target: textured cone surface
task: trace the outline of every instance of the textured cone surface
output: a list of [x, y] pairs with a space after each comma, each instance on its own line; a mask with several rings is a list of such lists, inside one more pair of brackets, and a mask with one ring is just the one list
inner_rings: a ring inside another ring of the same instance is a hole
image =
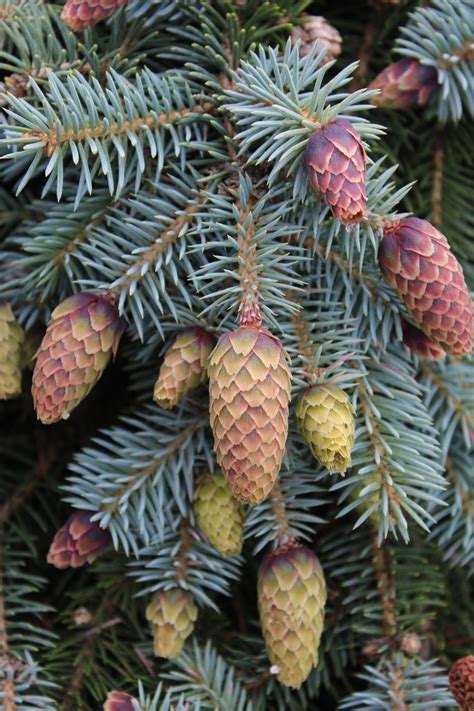
[[296, 408], [296, 414], [299, 427], [313, 454], [331, 473], [338, 472], [343, 474], [351, 464], [351, 451], [354, 441], [355, 431], [354, 410], [346, 393], [335, 385], [329, 384], [321, 384], [312, 387], [301, 395]]
[[470, 655], [457, 660], [452, 667], [449, 673], [449, 686], [453, 696], [463, 711], [474, 711], [474, 655]]
[[68, 298], [54, 310], [38, 352], [33, 374], [32, 389], [33, 398], [37, 415], [43, 424], [50, 424], [67, 417], [88, 394], [102, 374], [111, 357], [116, 351], [125, 323], [119, 316], [116, 306], [107, 297], [91, 292], [85, 292]]
[[215, 344], [214, 337], [201, 328], [192, 328], [184, 331], [178, 335], [166, 353], [154, 389], [154, 400], [162, 407], [166, 409], [174, 407], [184, 395], [207, 379], [207, 367], [210, 354]]
[[367, 88], [371, 90], [378, 89], [382, 92], [370, 99], [371, 103], [379, 107], [395, 109], [402, 109], [425, 105], [437, 87], [437, 70], [431, 66], [424, 65], [414, 59], [406, 58], [390, 65], [377, 76]]
[[199, 480], [194, 497], [194, 511], [200, 528], [212, 546], [222, 554], [226, 556], [234, 556], [242, 553], [244, 516], [242, 507], [234, 497], [225, 476], [220, 472], [212, 474], [206, 474]]
[[114, 13], [127, 4], [129, 0], [67, 0], [61, 15], [61, 18], [68, 27], [76, 32], [84, 30], [95, 25], [99, 22], [111, 17]]
[[211, 355], [209, 365], [210, 409], [210, 421], [214, 436], [214, 445], [218, 463], [228, 480], [234, 495], [238, 500], [250, 504], [257, 504], [268, 495], [278, 475], [284, 453], [288, 430], [288, 408], [290, 396], [290, 375], [285, 353], [279, 341], [264, 328], [243, 326], [234, 331], [223, 335]]
[[462, 268], [451, 251], [445, 237], [426, 220], [410, 217], [393, 224], [386, 228], [379, 249], [379, 263], [385, 279], [389, 285], [395, 289], [413, 318], [425, 334], [453, 355], [460, 356], [469, 354], [472, 348], [473, 330], [473, 316], [471, 299], [464, 278]]
[[344, 224], [357, 223], [366, 215], [367, 210], [365, 186], [366, 172], [366, 156], [360, 137], [349, 121], [343, 119], [339, 119], [328, 124], [319, 130], [310, 138], [303, 156], [303, 165], [314, 190], [319, 193], [331, 210], [335, 218]]
[[171, 658], [179, 656], [185, 641], [194, 630], [194, 623], [197, 618], [197, 609], [189, 593], [178, 588], [164, 591], [158, 591], [148, 605], [146, 611], [147, 619], [151, 622], [154, 642], [154, 652], [156, 656]]
[[113, 691], [108, 693], [107, 699], [103, 707], [104, 711], [135, 711], [135, 708], [133, 704], [134, 698], [130, 694], [123, 692]]
[[22, 347], [24, 339], [24, 334], [22, 329], [18, 324], [12, 311], [10, 305], [6, 302], [0, 302], [0, 399], [7, 399], [12, 398], [20, 394], [21, 390], [21, 365]]
[[103, 549], [108, 546], [111, 541], [109, 532], [101, 528], [97, 522], [90, 522], [90, 513], [79, 511], [72, 514], [64, 526], [59, 529], [54, 538], [47, 556], [47, 562], [60, 569], [80, 567], [87, 563], [92, 563]]
[[279, 667], [278, 679], [283, 684], [297, 689], [308, 676], [312, 668], [317, 665], [319, 644], [323, 628], [326, 587], [322, 569], [316, 556], [305, 546], [295, 545], [290, 547], [283, 547], [265, 557], [260, 567], [258, 581], [258, 602], [261, 624], [270, 663]]
[[419, 329], [408, 322], [404, 321], [403, 324], [403, 342], [411, 352], [415, 353], [425, 360], [436, 361], [445, 357], [445, 352], [441, 346], [430, 338]]
[[291, 39], [294, 46], [299, 40], [300, 44], [299, 52], [301, 56], [307, 56], [313, 49], [315, 43], [318, 42], [320, 46], [325, 48], [328, 51], [322, 61], [323, 65], [341, 54], [342, 48], [342, 39], [340, 33], [321, 16], [311, 16], [307, 15], [303, 24], [294, 26], [291, 35]]

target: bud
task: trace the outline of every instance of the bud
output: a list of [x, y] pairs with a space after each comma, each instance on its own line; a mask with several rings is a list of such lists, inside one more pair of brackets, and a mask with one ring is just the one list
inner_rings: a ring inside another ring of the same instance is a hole
[[189, 592], [179, 588], [161, 590], [156, 593], [146, 609], [146, 617], [151, 622], [154, 641], [154, 652], [156, 656], [171, 658], [179, 656], [182, 650], [185, 640], [192, 634], [198, 611]]
[[67, 26], [75, 32], [82, 31], [95, 25], [99, 22], [108, 19], [123, 6], [127, 4], [129, 0], [67, 0], [61, 15], [61, 18]]
[[419, 637], [416, 633], [412, 632], [407, 632], [402, 635], [400, 642], [400, 647], [402, 651], [411, 656], [419, 654], [422, 645], [421, 641]]
[[449, 685], [451, 693], [463, 711], [473, 711], [474, 707], [474, 655], [470, 655], [457, 660], [452, 667], [449, 673]]
[[43, 424], [51, 424], [61, 419], [66, 419], [87, 395], [101, 376], [112, 355], [115, 355], [125, 324], [124, 320], [120, 318], [115, 303], [110, 296], [89, 292], [83, 292], [68, 298], [59, 305], [53, 312], [44, 337], [37, 353], [37, 359], [33, 373], [32, 392], [37, 415]]
[[421, 358], [432, 361], [436, 361], [445, 357], [445, 353], [441, 346], [429, 338], [419, 329], [408, 322], [404, 321], [402, 325], [403, 327], [403, 342], [410, 351], [417, 354]]
[[207, 474], [201, 477], [197, 485], [194, 498], [194, 510], [199, 527], [206, 537], [211, 545], [223, 555], [228, 556], [240, 555], [243, 543], [243, 536], [244, 516], [242, 507], [233, 496], [229, 485], [224, 475], [220, 471], [213, 474]]
[[371, 103], [379, 107], [393, 109], [405, 109], [415, 106], [421, 106], [426, 104], [432, 94], [438, 88], [438, 77], [437, 70], [432, 66], [422, 64], [415, 59], [405, 58], [390, 65], [377, 76], [368, 86], [369, 90], [380, 89], [380, 93], [370, 99]]
[[112, 691], [107, 694], [107, 699], [103, 707], [104, 711], [136, 711], [139, 707], [138, 701], [128, 693], [116, 691]]
[[191, 328], [185, 330], [176, 337], [173, 343], [166, 353], [154, 389], [154, 399], [157, 404], [166, 409], [174, 407], [184, 395], [205, 381], [207, 377], [207, 367], [210, 354], [215, 345], [216, 341], [214, 337], [201, 328]]
[[9, 304], [4, 301], [0, 303], [0, 400], [13, 398], [21, 393], [21, 358], [24, 335], [23, 331], [17, 322]]
[[327, 124], [316, 132], [309, 140], [303, 156], [303, 166], [314, 189], [330, 208], [333, 216], [343, 224], [357, 223], [366, 216], [367, 208], [365, 187], [366, 171], [366, 157], [360, 136], [348, 120], [338, 119]]
[[59, 569], [80, 567], [87, 563], [92, 563], [103, 549], [109, 545], [111, 541], [110, 533], [100, 527], [98, 523], [90, 520], [91, 513], [83, 511], [76, 511], [70, 516], [65, 525], [60, 528], [56, 534], [50, 547], [47, 557], [47, 562]]
[[324, 64], [336, 58], [341, 54], [342, 48], [342, 39], [338, 30], [328, 23], [325, 17], [305, 15], [304, 22], [300, 25], [295, 25], [291, 34], [291, 39], [293, 46], [300, 40], [300, 45], [299, 52], [302, 57], [307, 56], [313, 49], [315, 43], [318, 42], [321, 47], [327, 49], [327, 53], [321, 63]]

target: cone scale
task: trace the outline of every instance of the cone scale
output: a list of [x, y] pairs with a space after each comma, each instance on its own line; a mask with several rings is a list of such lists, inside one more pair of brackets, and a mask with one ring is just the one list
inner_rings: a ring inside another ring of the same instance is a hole
[[474, 711], [474, 655], [470, 655], [459, 659], [454, 663], [449, 673], [449, 685], [451, 693], [463, 711]]
[[174, 658], [180, 654], [186, 639], [192, 633], [197, 616], [197, 608], [188, 592], [179, 588], [175, 588], [167, 590], [161, 590], [156, 593], [146, 609], [146, 617], [151, 622], [154, 644], [154, 652], [157, 657]]
[[23, 330], [18, 324], [12, 311], [10, 305], [3, 300], [0, 304], [0, 400], [13, 398], [20, 394], [21, 390], [21, 383], [22, 375], [21, 371], [22, 349], [24, 338]]
[[71, 515], [65, 525], [60, 528], [56, 534], [50, 547], [47, 557], [47, 562], [58, 569], [75, 568], [92, 563], [103, 549], [107, 547], [111, 541], [110, 533], [100, 527], [98, 523], [90, 521], [90, 513], [83, 511], [77, 511]]
[[424, 106], [438, 86], [437, 80], [438, 74], [434, 67], [422, 64], [415, 59], [405, 58], [395, 63], [390, 65], [377, 76], [368, 86], [369, 90], [379, 89], [380, 93], [370, 99], [371, 103], [379, 107], [393, 109], [405, 109], [416, 106]]
[[206, 537], [211, 545], [223, 555], [228, 556], [235, 556], [241, 553], [243, 542], [243, 530], [244, 520], [243, 509], [234, 497], [225, 476], [219, 471], [212, 474], [205, 474], [198, 482], [194, 498], [194, 510], [199, 527]]
[[61, 15], [63, 22], [71, 29], [76, 32], [82, 31], [95, 25], [99, 22], [109, 18], [122, 7], [126, 5], [129, 0], [67, 0]]

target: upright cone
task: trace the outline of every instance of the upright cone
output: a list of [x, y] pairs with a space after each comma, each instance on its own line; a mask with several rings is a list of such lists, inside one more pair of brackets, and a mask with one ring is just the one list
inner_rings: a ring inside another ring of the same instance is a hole
[[93, 562], [97, 557], [111, 542], [111, 537], [108, 531], [101, 528], [99, 524], [90, 520], [91, 514], [85, 511], [75, 511], [57, 532], [50, 547], [47, 557], [47, 562], [59, 569], [80, 567]]
[[21, 382], [22, 376], [21, 371], [22, 349], [24, 338], [24, 334], [22, 329], [17, 322], [9, 304], [6, 301], [0, 302], [0, 400], [13, 398], [21, 393]]
[[139, 707], [137, 700], [128, 693], [116, 691], [113, 691], [108, 693], [106, 702], [103, 707], [104, 711], [135, 711], [135, 709]]
[[463, 711], [474, 711], [474, 655], [470, 655], [459, 659], [454, 663], [449, 673], [449, 685], [451, 693]]
[[99, 22], [108, 19], [123, 6], [127, 4], [129, 0], [67, 0], [62, 12], [61, 18], [67, 26], [75, 32], [82, 31], [95, 25]]
[[342, 39], [340, 34], [337, 29], [330, 24], [324, 17], [320, 16], [305, 15], [303, 24], [295, 25], [291, 34], [291, 41], [294, 46], [299, 40], [300, 44], [299, 54], [304, 57], [308, 55], [313, 49], [316, 42], [318, 42], [320, 47], [324, 47], [327, 52], [321, 63], [324, 64], [336, 58], [341, 54], [342, 48]]
[[244, 325], [232, 332], [223, 335], [211, 355], [209, 364], [210, 418], [217, 460], [229, 482], [234, 496], [244, 503], [257, 504], [268, 495], [278, 475], [284, 453], [288, 430], [288, 409], [290, 397], [290, 374], [285, 353], [280, 342], [265, 329], [259, 326]]
[[455, 356], [462, 356], [471, 353], [473, 338], [473, 315], [471, 299], [464, 278], [462, 268], [451, 251], [446, 237], [426, 220], [410, 217], [386, 225], [383, 238], [380, 243], [378, 256], [380, 267], [387, 283], [395, 289], [413, 318], [427, 336]]
[[318, 661], [318, 649], [323, 628], [326, 588], [324, 574], [317, 558], [312, 551], [305, 546], [296, 543], [279, 549], [265, 557], [260, 567], [258, 579], [258, 602], [261, 624], [270, 663], [278, 669], [277, 677], [282, 684], [298, 689]]
[[438, 85], [437, 81], [438, 71], [432, 66], [425, 65], [412, 58], [404, 58], [390, 65], [377, 76], [368, 86], [369, 90], [379, 89], [380, 93], [371, 98], [370, 102], [379, 107], [394, 109], [405, 109], [426, 104]]
[[119, 316], [115, 303], [108, 296], [90, 292], [84, 292], [65, 299], [54, 311], [37, 354], [37, 358], [33, 373], [32, 392], [37, 415], [43, 424], [50, 424], [66, 418], [87, 395], [101, 376], [112, 355], [115, 355], [125, 324]]
[[316, 132], [309, 140], [303, 156], [303, 166], [314, 189], [330, 207], [334, 217], [344, 224], [358, 223], [366, 214], [367, 209], [365, 185], [366, 175], [366, 157], [360, 136], [348, 120], [338, 119], [329, 123]]
[[156, 593], [146, 609], [146, 617], [151, 622], [154, 642], [154, 652], [156, 656], [171, 658], [179, 656], [185, 641], [193, 631], [195, 622], [197, 618], [197, 609], [189, 592], [177, 587], [169, 590], [161, 590]]
[[194, 498], [194, 510], [199, 527], [207, 538], [210, 544], [224, 556], [235, 556], [241, 553], [243, 542], [244, 513], [242, 507], [234, 497], [225, 476], [219, 471], [212, 474], [206, 474], [200, 478], [197, 485]]

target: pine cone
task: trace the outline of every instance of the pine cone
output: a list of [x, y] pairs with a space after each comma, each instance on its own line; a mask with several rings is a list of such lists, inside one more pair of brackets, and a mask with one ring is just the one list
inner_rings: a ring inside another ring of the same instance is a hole
[[87, 395], [101, 376], [112, 355], [115, 355], [125, 323], [119, 316], [117, 308], [110, 297], [91, 292], [84, 292], [68, 298], [54, 310], [38, 352], [33, 375], [32, 392], [37, 415], [43, 424], [51, 424], [67, 417]]
[[405, 58], [390, 65], [379, 74], [368, 86], [369, 90], [380, 89], [381, 93], [371, 98], [370, 102], [378, 107], [394, 109], [404, 109], [415, 106], [425, 105], [438, 86], [438, 76], [437, 71], [434, 67], [422, 64], [415, 59]]
[[354, 410], [347, 394], [335, 385], [329, 384], [318, 384], [305, 391], [300, 397], [296, 409], [296, 414], [299, 427], [313, 454], [331, 473], [338, 472], [342, 474], [351, 466], [351, 451], [354, 441], [355, 431]]
[[154, 641], [154, 652], [156, 656], [171, 658], [179, 656], [183, 647], [185, 640], [192, 634], [198, 611], [189, 593], [179, 588], [158, 591], [146, 608], [146, 618], [151, 621]]
[[403, 342], [411, 352], [415, 353], [425, 360], [436, 361], [445, 357], [445, 353], [441, 346], [426, 336], [422, 331], [406, 321], [403, 321]]
[[[139, 708], [138, 702], [128, 693], [116, 691], [112, 691], [107, 694], [107, 699], [103, 707], [104, 711], [135, 711], [136, 708]], [[132, 704], [135, 700], [136, 705]]]
[[8, 302], [0, 302], [0, 399], [9, 399], [21, 394], [21, 382], [22, 378], [21, 369], [21, 358], [24, 335], [22, 328], [18, 324]]
[[105, 20], [110, 17], [122, 7], [126, 5], [129, 0], [67, 0], [61, 15], [61, 18], [68, 27], [75, 32], [81, 31], [94, 26], [99, 22]]
[[265, 557], [260, 567], [258, 581], [258, 604], [262, 628], [270, 663], [278, 668], [278, 679], [282, 684], [298, 689], [318, 660], [318, 649], [323, 627], [326, 590], [324, 575], [318, 560], [312, 551], [303, 545], [294, 544], [289, 546], [282, 547]]
[[166, 409], [174, 407], [184, 395], [207, 379], [207, 367], [210, 354], [216, 342], [214, 337], [201, 328], [191, 328], [180, 333], [166, 353], [154, 389], [154, 399], [157, 404]]
[[327, 52], [322, 62], [322, 65], [336, 58], [341, 54], [342, 48], [342, 39], [338, 30], [328, 23], [324, 17], [305, 15], [305, 22], [294, 27], [291, 34], [291, 40], [293, 45], [300, 41], [299, 55], [303, 57], [308, 55], [313, 49], [315, 42], [319, 42], [320, 46], [326, 48]]
[[90, 520], [91, 513], [83, 511], [76, 511], [70, 516], [65, 525], [60, 528], [54, 537], [47, 556], [47, 562], [59, 569], [80, 567], [87, 563], [92, 563], [103, 549], [109, 545], [111, 541], [110, 533], [100, 527], [98, 523]]
[[242, 326], [236, 330], [223, 335], [211, 355], [209, 365], [210, 407], [210, 418], [217, 460], [229, 482], [234, 496], [244, 503], [257, 504], [268, 495], [278, 475], [284, 453], [288, 430], [288, 408], [290, 396], [290, 375], [285, 353], [278, 339], [262, 327]]
[[449, 685], [451, 693], [463, 711], [474, 711], [474, 655], [470, 655], [457, 660], [452, 667], [449, 673]]
[[229, 485], [224, 475], [220, 472], [203, 475], [198, 482], [194, 497], [194, 511], [199, 526], [211, 545], [224, 556], [235, 556], [241, 553], [243, 542], [244, 513], [242, 508], [233, 496]]
[[366, 155], [359, 135], [348, 120], [338, 119], [329, 123], [315, 133], [309, 140], [303, 156], [303, 166], [314, 189], [329, 206], [334, 217], [344, 224], [357, 223], [366, 215], [367, 209], [365, 188], [366, 166]]
[[462, 268], [451, 251], [447, 239], [428, 221], [412, 217], [388, 224], [385, 228], [384, 235], [379, 247], [378, 259], [383, 274], [388, 284], [395, 289], [413, 318], [427, 336], [453, 355], [460, 356], [468, 354], [472, 350], [473, 328], [472, 302], [464, 279]]

